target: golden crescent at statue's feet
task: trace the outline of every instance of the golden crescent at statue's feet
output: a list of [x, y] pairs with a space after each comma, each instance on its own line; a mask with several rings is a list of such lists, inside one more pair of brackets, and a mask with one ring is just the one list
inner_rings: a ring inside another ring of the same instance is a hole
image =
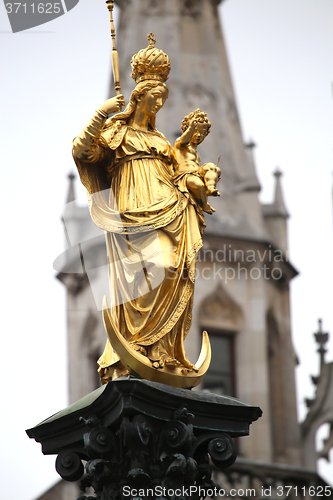
[[103, 304], [103, 317], [104, 325], [112, 346], [120, 357], [122, 363], [133, 373], [144, 379], [169, 385], [174, 387], [183, 388], [191, 388], [197, 386], [201, 381], [209, 367], [211, 359], [211, 348], [209, 338], [206, 331], [203, 332], [202, 345], [200, 354], [194, 370], [187, 369], [183, 367], [164, 365], [163, 368], [154, 368], [151, 361], [145, 356], [133, 348], [122, 336], [117, 334], [112, 327], [110, 316], [110, 311], [108, 306], [106, 297], [104, 295]]

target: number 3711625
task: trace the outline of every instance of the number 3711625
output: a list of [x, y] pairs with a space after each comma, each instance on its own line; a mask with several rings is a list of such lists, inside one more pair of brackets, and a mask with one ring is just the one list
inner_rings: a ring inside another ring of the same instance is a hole
[[58, 14], [62, 11], [60, 2], [54, 3], [31, 2], [25, 3], [14, 2], [12, 3], [5, 3], [5, 7], [8, 14], [15, 14], [19, 13], [24, 14], [30, 13], [33, 14], [37, 13], [42, 14]]

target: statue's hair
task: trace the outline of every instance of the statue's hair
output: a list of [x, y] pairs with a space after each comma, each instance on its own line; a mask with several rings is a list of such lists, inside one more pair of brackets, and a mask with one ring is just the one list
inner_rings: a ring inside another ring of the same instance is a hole
[[[117, 113], [107, 120], [105, 128], [113, 127], [116, 122], [126, 122], [131, 116], [134, 112], [139, 98], [144, 96], [147, 92], [153, 88], [160, 86], [164, 87], [166, 91], [168, 97], [168, 89], [166, 85], [162, 82], [150, 80], [146, 80], [138, 83], [132, 92], [130, 98], [129, 102], [124, 111]], [[149, 120], [148, 124], [148, 128], [155, 131], [155, 114], [154, 117]]]
[[198, 123], [206, 123], [207, 125], [207, 136], [210, 131], [211, 125], [207, 117], [207, 114], [198, 108], [199, 109], [197, 109], [186, 116], [185, 116], [183, 120], [182, 119], [181, 129], [183, 133], [186, 131], [190, 124], [190, 122], [194, 117]]

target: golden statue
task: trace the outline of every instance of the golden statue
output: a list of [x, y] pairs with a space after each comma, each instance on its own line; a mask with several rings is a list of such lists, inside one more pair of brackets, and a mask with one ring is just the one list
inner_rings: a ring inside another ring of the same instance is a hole
[[203, 210], [207, 210], [207, 194], [218, 194], [209, 177], [212, 167], [216, 184], [220, 170], [210, 164], [200, 170], [196, 146], [207, 135], [210, 125], [204, 113], [197, 111], [190, 115], [189, 132], [185, 131], [174, 149], [155, 125], [156, 115], [168, 96], [167, 80], [170, 69], [169, 56], [154, 46], [155, 38], [150, 34], [148, 47], [134, 55], [131, 62], [132, 74], [136, 86], [124, 111], [119, 113], [125, 100], [121, 94], [106, 101], [95, 113], [80, 135], [74, 139], [73, 154], [82, 182], [87, 189], [90, 212], [94, 222], [106, 232], [110, 290], [110, 310], [105, 298], [103, 306], [103, 316], [108, 338], [104, 353], [99, 360], [99, 372], [103, 383], [129, 373], [178, 387], [193, 387], [200, 382], [210, 363], [210, 346], [207, 332], [203, 334], [202, 351], [195, 366], [186, 358], [184, 341], [191, 324], [196, 259], [202, 244], [202, 237], [205, 226]]

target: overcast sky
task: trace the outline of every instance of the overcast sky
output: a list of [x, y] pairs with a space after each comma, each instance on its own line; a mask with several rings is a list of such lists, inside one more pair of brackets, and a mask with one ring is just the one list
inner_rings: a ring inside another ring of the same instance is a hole
[[[64, 236], [60, 219], [66, 195], [68, 172], [75, 169], [71, 157], [71, 140], [82, 128], [96, 107], [105, 101], [110, 70], [110, 48], [109, 19], [104, 0], [80, 0], [79, 4], [67, 14], [49, 23], [25, 32], [12, 34], [3, 3], [0, 4], [1, 110], [1, 152], [2, 192], [0, 197], [2, 220], [2, 337], [1, 362], [2, 430], [1, 487], [3, 498], [33, 500], [59, 478], [54, 470], [54, 457], [43, 457], [38, 444], [28, 439], [24, 431], [67, 405], [65, 298], [63, 286], [54, 278], [53, 261], [64, 249]], [[308, 375], [318, 373], [318, 362], [312, 333], [316, 330], [318, 316], [324, 319], [324, 329], [333, 332], [332, 281], [332, 203], [331, 199], [333, 158], [332, 148], [333, 0], [226, 0], [221, 9], [229, 58], [245, 140], [253, 139], [257, 144], [255, 152], [258, 175], [263, 187], [261, 200], [270, 203], [273, 193], [273, 171], [278, 165], [284, 173], [282, 180], [286, 203], [291, 216], [289, 227], [291, 261], [300, 272], [292, 286], [292, 317], [294, 345], [301, 363], [297, 370], [299, 414], [302, 419], [305, 413], [303, 399], [314, 394]], [[80, 199], [85, 200], [84, 188], [77, 186]], [[333, 339], [327, 359], [332, 359]]]

